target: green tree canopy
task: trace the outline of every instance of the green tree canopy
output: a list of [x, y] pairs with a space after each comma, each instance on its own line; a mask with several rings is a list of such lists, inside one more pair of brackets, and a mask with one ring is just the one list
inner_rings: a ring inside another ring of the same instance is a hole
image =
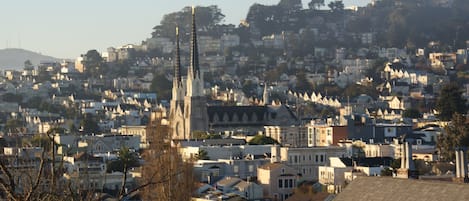
[[10, 93], [6, 93], [4, 94], [3, 94], [1, 98], [2, 98], [2, 100], [6, 102], [21, 103], [23, 99], [23, 96], [20, 94]]
[[324, 0], [311, 0], [308, 4], [309, 9], [313, 9], [315, 10], [320, 8], [320, 7], [325, 5], [325, 4]]
[[[192, 15], [192, 7], [185, 7], [180, 11], [171, 13], [164, 15], [159, 25], [154, 27], [153, 37], [161, 36], [163, 37], [174, 38], [175, 34], [175, 27], [178, 26], [181, 33], [191, 33]], [[196, 14], [197, 27], [204, 30], [211, 30], [217, 25], [222, 22], [225, 16], [221, 11], [215, 4], [210, 6], [204, 7], [198, 6], [195, 8]], [[184, 37], [180, 40], [187, 40], [189, 39]]]
[[123, 147], [119, 150], [118, 155], [118, 159], [116, 160], [109, 161], [107, 164], [107, 172], [111, 172], [115, 171], [122, 172], [127, 171], [123, 168], [130, 168], [139, 166], [138, 158], [136, 153], [131, 151], [128, 147]]
[[85, 135], [86, 134], [97, 133], [101, 130], [100, 129], [98, 125], [96, 120], [93, 115], [89, 114], [88, 114], [84, 116], [84, 117], [80, 123], [80, 125]]
[[344, 5], [342, 1], [341, 0], [337, 0], [335, 1], [331, 1], [328, 5], [329, 8], [334, 12], [340, 12], [344, 10]]
[[307, 74], [303, 71], [299, 71], [301, 72], [298, 72], [297, 77], [295, 89], [300, 92], [307, 92], [311, 91], [313, 87], [312, 87], [311, 83], [307, 80], [306, 75]]
[[446, 121], [451, 119], [454, 113], [466, 114], [467, 112], [467, 107], [466, 100], [462, 95], [462, 91], [459, 86], [455, 83], [450, 83], [444, 86], [443, 86], [438, 97], [436, 105], [436, 110], [439, 112], [438, 117], [442, 120]]
[[198, 152], [198, 153], [195, 158], [197, 160], [208, 160], [210, 159], [206, 150], [200, 149]]
[[84, 65], [85, 71], [86, 74], [92, 77], [97, 77], [105, 72], [105, 62], [98, 51], [96, 50], [89, 50], [84, 56], [82, 63]]
[[150, 90], [157, 93], [159, 99], [164, 100], [168, 100], [171, 98], [171, 94], [172, 86], [171, 81], [170, 81], [162, 74], [155, 74], [150, 87]]
[[279, 144], [276, 140], [270, 137], [263, 135], [257, 135], [249, 141], [248, 144], [253, 145], [258, 145], [275, 144]]
[[419, 111], [419, 110], [414, 108], [410, 108], [410, 109], [405, 110], [402, 116], [408, 118], [421, 118], [422, 116], [422, 115]]
[[455, 148], [462, 147], [469, 147], [469, 125], [467, 122], [466, 117], [458, 113], [454, 113], [452, 118], [450, 124], [445, 127], [445, 133], [438, 136], [437, 147], [444, 161], [445, 160], [450, 161], [454, 160], [455, 156]]

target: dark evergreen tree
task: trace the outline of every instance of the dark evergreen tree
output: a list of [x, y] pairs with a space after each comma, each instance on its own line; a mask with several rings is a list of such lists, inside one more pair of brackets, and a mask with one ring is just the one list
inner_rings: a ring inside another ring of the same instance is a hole
[[274, 144], [279, 144], [276, 140], [270, 137], [263, 135], [257, 135], [248, 142], [248, 144], [253, 145], [257, 145]]
[[467, 122], [466, 117], [456, 112], [453, 116], [449, 125], [445, 127], [445, 133], [438, 136], [437, 147], [441, 156], [443, 160], [450, 161], [454, 160], [455, 156], [455, 149], [461, 147], [469, 147], [469, 125]]
[[438, 99], [437, 98], [436, 108], [439, 113], [438, 116], [441, 120], [447, 121], [451, 119], [454, 113], [466, 114], [467, 112], [467, 107], [466, 100], [462, 95], [462, 91], [458, 85], [454, 83], [450, 83], [442, 87]]

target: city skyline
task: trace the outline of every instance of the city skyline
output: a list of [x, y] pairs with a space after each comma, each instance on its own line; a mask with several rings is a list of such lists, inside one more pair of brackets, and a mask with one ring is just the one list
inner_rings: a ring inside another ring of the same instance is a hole
[[[39, 2], [29, 2], [19, 1], [9, 2], [0, 13], [0, 22], [3, 26], [0, 35], [0, 49], [11, 48], [20, 48], [59, 58], [73, 59], [91, 49], [95, 49], [101, 52], [110, 47], [115, 47], [127, 44], [138, 44], [147, 38], [151, 37], [152, 28], [159, 24], [164, 15], [173, 12], [179, 11], [186, 6], [202, 6], [217, 5], [225, 16], [224, 23], [237, 25], [246, 15], [251, 5], [257, 3], [268, 5], [278, 4], [279, 0], [246, 0], [242, 7], [237, 1], [228, 1], [204, 0], [200, 1], [182, 0], [175, 3], [165, 4], [160, 1], [145, 0], [134, 2], [118, 1], [110, 5], [106, 2], [85, 0], [77, 4], [55, 0], [47, 0]], [[344, 2], [347, 7], [352, 4], [365, 5], [370, 0], [363, 0], [355, 1], [349, 0]], [[303, 1], [305, 8], [308, 1]]]

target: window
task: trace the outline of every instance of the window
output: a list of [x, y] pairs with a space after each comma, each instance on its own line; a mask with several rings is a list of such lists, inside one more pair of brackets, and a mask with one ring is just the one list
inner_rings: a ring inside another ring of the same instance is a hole
[[315, 162], [318, 162], [318, 155], [315, 155]]
[[278, 181], [278, 188], [283, 188], [283, 181], [284, 180], [280, 179]]
[[289, 183], [289, 187], [292, 188], [293, 188], [293, 179], [289, 179], [288, 181]]
[[234, 165], [233, 167], [233, 171], [234, 173], [238, 173], [239, 172], [239, 168], [238, 165]]
[[254, 170], [254, 165], [250, 165], [248, 166], [249, 172], [253, 172]]

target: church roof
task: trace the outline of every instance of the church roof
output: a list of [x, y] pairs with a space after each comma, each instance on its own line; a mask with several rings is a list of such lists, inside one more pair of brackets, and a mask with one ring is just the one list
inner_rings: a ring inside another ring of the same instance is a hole
[[469, 185], [449, 182], [433, 181], [427, 181], [411, 179], [397, 179], [389, 177], [358, 177], [349, 184], [333, 201], [347, 201], [376, 200], [385, 201], [389, 200], [396, 201], [405, 201], [409, 200], [418, 201], [425, 201], [429, 200], [436, 201], [459, 200], [467, 200], [469, 197]]
[[209, 120], [209, 121], [213, 121], [216, 114], [220, 120], [226, 114], [231, 121], [235, 113], [240, 119], [245, 113], [250, 120], [254, 114], [256, 114], [257, 120], [261, 122], [264, 118], [264, 117], [267, 112], [267, 108], [263, 106], [208, 106], [207, 109]]

